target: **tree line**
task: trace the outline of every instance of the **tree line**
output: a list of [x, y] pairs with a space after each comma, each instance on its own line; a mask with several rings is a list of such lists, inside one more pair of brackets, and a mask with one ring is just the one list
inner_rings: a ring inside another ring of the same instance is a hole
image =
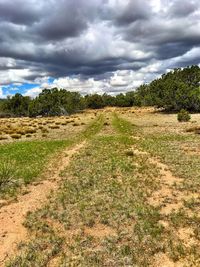
[[200, 112], [200, 68], [197, 66], [191, 66], [183, 69], [178, 68], [174, 70], [162, 75], [161, 78], [157, 79], [153, 81], [147, 85], [143, 85], [138, 88], [135, 93], [135, 105], [144, 106], [154, 106], [163, 108], [167, 111], [179, 111], [183, 109], [193, 112]]
[[87, 108], [96, 109], [103, 108], [107, 106], [115, 106], [124, 107], [133, 106], [134, 92], [130, 93], [122, 94], [115, 96], [111, 96], [107, 94], [100, 95], [96, 94], [81, 96], [81, 94], [77, 92], [71, 92], [64, 89], [52, 88], [54, 89], [44, 89], [39, 95], [39, 96], [33, 99], [27, 96], [24, 96], [18, 93], [11, 97], [9, 97], [5, 100], [0, 100], [0, 116], [3, 117], [7, 116], [9, 117], [30, 116], [28, 117], [45, 116], [50, 116], [69, 115], [73, 113], [79, 112]]
[[64, 89], [52, 88], [54, 89], [44, 89], [37, 98], [32, 99], [28, 96], [24, 96], [18, 93], [11, 97], [0, 101], [0, 116], [28, 116], [32, 117], [39, 116], [45, 116], [68, 115], [82, 110], [88, 108], [97, 109], [109, 106], [123, 107], [140, 106], [155, 106], [163, 109], [167, 111], [179, 111], [183, 109], [193, 112], [200, 112], [200, 68], [197, 66], [191, 66], [183, 69], [178, 68], [163, 75], [160, 78], [153, 81], [151, 83], [142, 85], [135, 90], [123, 94], [121, 93], [115, 96], [112, 96], [108, 94], [98, 95], [100, 94], [95, 94], [83, 96], [77, 92], [71, 92]]

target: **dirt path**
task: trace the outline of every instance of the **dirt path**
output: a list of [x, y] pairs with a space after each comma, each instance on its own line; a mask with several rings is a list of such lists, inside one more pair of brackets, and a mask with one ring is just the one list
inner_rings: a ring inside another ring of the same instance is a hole
[[151, 197], [149, 199], [149, 203], [153, 206], [161, 206], [161, 214], [166, 215], [167, 215], [173, 211], [171, 210], [178, 210], [182, 205], [183, 204], [182, 199], [186, 197], [183, 192], [180, 192], [180, 191], [176, 189], [175, 185], [180, 185], [182, 181], [182, 179], [173, 175], [168, 166], [160, 161], [160, 160], [151, 157], [147, 152], [141, 151], [137, 149], [134, 149], [134, 153], [140, 155], [145, 155], [149, 156], [148, 161], [152, 164], [157, 168], [159, 169], [160, 175], [161, 176], [159, 180], [160, 188], [159, 190], [155, 191]]
[[58, 188], [60, 179], [61, 179], [59, 175], [61, 171], [65, 169], [69, 163], [72, 156], [76, 153], [84, 146], [86, 142], [83, 142], [71, 148], [68, 148], [62, 152], [61, 156], [57, 159], [56, 168], [51, 168], [47, 173], [49, 178], [48, 179], [34, 185], [31, 185], [28, 189], [28, 193], [24, 195], [18, 196], [18, 202], [10, 204], [1, 208], [0, 211], [0, 266], [4, 266], [3, 264], [7, 258], [11, 256], [15, 250], [18, 243], [21, 241], [26, 239], [27, 233], [26, 228], [22, 225], [26, 216], [27, 212], [31, 211], [31, 212], [42, 206], [46, 201], [49, 194], [54, 191]]
[[182, 207], [183, 203], [182, 200], [183, 196], [183, 192], [178, 191], [175, 187], [175, 185], [180, 185], [182, 179], [179, 178], [174, 176], [167, 165], [160, 162], [160, 161], [151, 158], [150, 161], [154, 165], [159, 168], [161, 177], [160, 182], [160, 186], [161, 186], [159, 190], [155, 192], [149, 200], [149, 203], [154, 206], [159, 206], [160, 204], [161, 208], [160, 213], [166, 215], [170, 214], [173, 210], [177, 210]]
[[[178, 189], [181, 184], [183, 180], [181, 178], [177, 177], [172, 173], [167, 165], [161, 162], [156, 158], [152, 158], [147, 152], [141, 151], [135, 148], [134, 149], [134, 153], [137, 155], [148, 155], [148, 161], [154, 165], [155, 167], [159, 169], [160, 175], [159, 182], [160, 186], [159, 190], [155, 191], [152, 195], [148, 200], [149, 204], [155, 207], [160, 207], [160, 212], [163, 216], [163, 220], [159, 222], [165, 227], [163, 228], [169, 229], [169, 223], [167, 219], [168, 215], [175, 211], [175, 212], [184, 207], [184, 200], [191, 198], [197, 198], [198, 194], [193, 193], [185, 194], [187, 193]], [[186, 262], [174, 262], [164, 253], [159, 253], [155, 255], [152, 267], [161, 267], [159, 266], [168, 267], [178, 267], [189, 266], [184, 264]], [[177, 230], [176, 234], [179, 238], [183, 240], [185, 245], [187, 246], [192, 243], [196, 244], [193, 239], [193, 233], [191, 228], [184, 228]]]

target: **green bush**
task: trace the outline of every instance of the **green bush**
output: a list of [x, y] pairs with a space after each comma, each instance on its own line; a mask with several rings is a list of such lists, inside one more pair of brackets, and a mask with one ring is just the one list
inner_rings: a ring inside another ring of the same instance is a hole
[[177, 118], [179, 122], [186, 122], [190, 120], [191, 118], [191, 117], [188, 111], [183, 109], [182, 108], [178, 114], [177, 113]]

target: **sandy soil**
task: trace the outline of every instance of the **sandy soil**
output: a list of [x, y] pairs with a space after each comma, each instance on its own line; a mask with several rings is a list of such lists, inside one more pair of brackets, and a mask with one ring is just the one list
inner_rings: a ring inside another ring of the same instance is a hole
[[50, 193], [54, 191], [58, 188], [60, 179], [61, 179], [59, 175], [62, 170], [64, 170], [69, 163], [71, 157], [81, 149], [85, 145], [85, 141], [73, 147], [66, 149], [59, 158], [58, 166], [55, 168], [52, 167], [47, 173], [50, 175], [48, 179], [34, 185], [31, 185], [28, 189], [28, 193], [24, 195], [18, 197], [18, 202], [3, 206], [0, 210], [0, 266], [2, 266], [6, 259], [12, 255], [16, 249], [18, 243], [26, 239], [27, 237], [27, 233], [26, 229], [23, 225], [24, 220], [27, 212], [36, 210], [40, 207], [46, 202], [48, 197]]

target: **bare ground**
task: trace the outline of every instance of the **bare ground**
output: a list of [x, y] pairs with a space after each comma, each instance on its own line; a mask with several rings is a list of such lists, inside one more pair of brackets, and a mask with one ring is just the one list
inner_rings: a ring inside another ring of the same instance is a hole
[[[192, 197], [194, 198], [198, 198], [198, 194], [193, 193], [187, 194], [184, 192], [178, 190], [177, 187], [181, 185], [182, 179], [173, 175], [168, 166], [160, 161], [160, 160], [156, 158], [152, 158], [147, 152], [138, 150], [137, 148], [133, 148], [135, 155], [145, 155], [149, 156], [148, 160], [152, 164], [159, 169], [160, 174], [160, 178], [159, 182], [160, 186], [160, 189], [154, 192], [152, 196], [148, 200], [151, 205], [157, 207], [161, 207], [160, 212], [164, 217], [169, 215], [172, 212], [177, 211], [184, 206], [184, 201]], [[174, 262], [169, 258], [167, 254], [163, 253], [159, 253], [154, 256], [154, 260], [151, 266], [154, 267], [176, 267], [193, 266], [185, 262], [180, 261]], [[197, 242], [193, 236], [194, 236], [192, 228], [180, 228], [176, 234], [180, 239], [184, 241], [184, 246], [189, 246]], [[167, 220], [163, 219], [160, 223], [164, 226], [165, 229], [169, 228], [169, 224]]]
[[69, 163], [72, 156], [76, 153], [85, 145], [85, 141], [71, 148], [68, 148], [62, 152], [62, 153], [57, 159], [56, 166], [51, 166], [44, 175], [49, 178], [34, 185], [29, 186], [27, 193], [18, 197], [18, 201], [2, 207], [0, 210], [0, 266], [2, 266], [6, 259], [12, 255], [16, 249], [18, 243], [25, 240], [27, 237], [27, 233], [26, 229], [23, 225], [24, 220], [27, 212], [36, 210], [44, 204], [47, 200], [49, 194], [57, 189], [59, 185], [60, 178], [59, 174], [66, 168]]

